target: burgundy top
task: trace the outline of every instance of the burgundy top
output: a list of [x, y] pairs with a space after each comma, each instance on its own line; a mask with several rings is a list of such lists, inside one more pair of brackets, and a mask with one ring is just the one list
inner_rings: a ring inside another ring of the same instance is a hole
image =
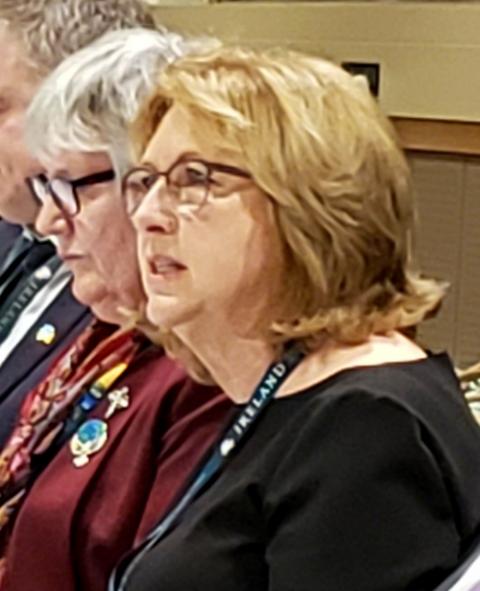
[[[215, 389], [194, 384], [177, 365], [153, 346], [139, 356], [115, 387], [130, 386], [130, 405], [107, 420], [109, 432], [108, 440], [100, 451], [91, 456], [88, 464], [80, 468], [74, 466], [68, 443], [38, 478], [24, 502], [16, 519], [7, 555], [7, 571], [1, 591], [105, 591], [110, 572], [123, 554], [156, 523], [203, 454], [216, 438], [232, 407], [228, 399]], [[103, 418], [108, 404], [105, 399], [90, 416]]]

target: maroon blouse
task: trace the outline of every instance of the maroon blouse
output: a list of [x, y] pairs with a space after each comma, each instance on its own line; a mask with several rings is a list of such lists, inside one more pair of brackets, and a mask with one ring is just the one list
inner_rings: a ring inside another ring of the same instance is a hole
[[[217, 437], [233, 405], [218, 390], [193, 383], [178, 366], [160, 351], [152, 347], [139, 356], [115, 387], [129, 386], [130, 390], [130, 406], [108, 419], [109, 438], [103, 448], [91, 457], [88, 464], [80, 468], [73, 466], [73, 456], [67, 443], [36, 481], [24, 502], [16, 519], [7, 555], [7, 571], [1, 591], [105, 591], [109, 574], [122, 555], [157, 522], [204, 453]], [[103, 401], [90, 416], [103, 418], [109, 401]]]

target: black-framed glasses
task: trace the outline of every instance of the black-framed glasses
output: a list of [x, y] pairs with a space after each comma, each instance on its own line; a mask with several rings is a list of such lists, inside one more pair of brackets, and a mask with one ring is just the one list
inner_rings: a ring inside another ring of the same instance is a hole
[[128, 215], [132, 216], [137, 210], [148, 193], [161, 177], [165, 177], [165, 187], [175, 208], [185, 205], [194, 210], [200, 209], [205, 203], [208, 197], [211, 186], [219, 182], [213, 179], [213, 173], [225, 174], [245, 178], [251, 178], [251, 174], [246, 171], [234, 166], [197, 159], [185, 159], [175, 162], [166, 172], [161, 172], [149, 165], [136, 167], [127, 172], [122, 181], [122, 191]]
[[89, 186], [113, 180], [116, 177], [114, 169], [109, 169], [71, 180], [60, 177], [56, 177], [49, 179], [44, 173], [28, 177], [25, 180], [33, 195], [41, 205], [45, 202], [48, 196], [51, 196], [57, 206], [65, 216], [72, 217], [78, 214], [80, 210], [80, 200], [77, 191], [78, 188]]

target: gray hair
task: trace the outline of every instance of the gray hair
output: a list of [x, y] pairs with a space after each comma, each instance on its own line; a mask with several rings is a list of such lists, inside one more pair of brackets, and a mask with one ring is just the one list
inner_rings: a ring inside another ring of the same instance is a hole
[[21, 41], [26, 51], [26, 59], [42, 76], [49, 72], [65, 58], [89, 44], [108, 31], [140, 27], [155, 29], [154, 20], [144, 5], [138, 0], [0, 0], [0, 19], [12, 34]]
[[93, 152], [105, 150], [109, 153], [118, 177], [122, 176], [131, 161], [128, 144], [128, 126], [137, 113], [142, 102], [155, 87], [160, 69], [182, 56], [193, 51], [204, 51], [219, 44], [212, 39], [187, 40], [175, 33], [154, 31], [143, 29], [131, 29], [107, 33], [100, 39], [68, 58], [49, 75], [40, 87], [32, 101], [27, 112], [25, 133], [27, 143], [35, 158], [53, 158], [61, 150]]

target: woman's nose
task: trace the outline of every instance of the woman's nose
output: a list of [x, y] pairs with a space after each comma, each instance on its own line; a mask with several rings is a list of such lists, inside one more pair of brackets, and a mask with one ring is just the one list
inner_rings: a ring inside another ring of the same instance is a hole
[[69, 226], [69, 222], [62, 213], [50, 196], [47, 196], [40, 209], [35, 222], [35, 227], [39, 234], [46, 236], [52, 236], [63, 234]]
[[161, 178], [149, 191], [135, 212], [132, 217], [132, 221], [138, 232], [155, 232], [165, 234], [171, 234], [175, 232], [178, 226], [178, 219], [171, 199], [169, 199], [165, 186], [165, 181]]

